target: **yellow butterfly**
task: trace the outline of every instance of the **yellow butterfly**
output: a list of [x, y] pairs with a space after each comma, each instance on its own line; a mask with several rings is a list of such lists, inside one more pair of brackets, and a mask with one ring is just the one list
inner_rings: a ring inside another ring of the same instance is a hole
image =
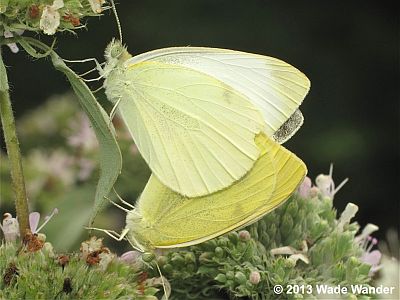
[[200, 243], [254, 222], [284, 202], [294, 192], [305, 176], [307, 171], [305, 164], [291, 152], [263, 134], [256, 137], [256, 142], [261, 154], [253, 168], [240, 180], [228, 188], [206, 196], [192, 198], [188, 198], [168, 188], [159, 181], [156, 176], [152, 175], [147, 184], [135, 207], [131, 210], [127, 210], [126, 226], [120, 236], [106, 230], [101, 230], [119, 240], [125, 237], [132, 245], [136, 249], [142, 252], [149, 251], [155, 248], [167, 248], [184, 247]]
[[310, 83], [306, 76], [294, 67], [280, 60], [270, 57], [223, 49], [192, 47], [178, 47], [156, 50], [132, 57], [119, 41], [113, 40], [106, 49], [106, 64], [101, 74], [105, 79], [104, 86], [108, 99], [114, 103], [143, 157], [158, 180], [174, 191], [189, 197], [203, 196], [224, 189], [244, 176], [253, 166], [260, 155], [260, 151], [255, 142], [256, 135], [263, 133], [279, 142], [284, 142], [301, 126], [303, 119], [298, 108], [309, 89]]

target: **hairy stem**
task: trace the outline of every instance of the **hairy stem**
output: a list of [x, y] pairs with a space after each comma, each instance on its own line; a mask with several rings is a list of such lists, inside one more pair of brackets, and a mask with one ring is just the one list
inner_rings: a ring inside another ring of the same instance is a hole
[[0, 47], [0, 114], [4, 137], [10, 164], [11, 176], [15, 199], [16, 212], [19, 224], [20, 234], [22, 238], [29, 227], [29, 213], [22, 164], [21, 155], [18, 141], [13, 113], [9, 93], [9, 88], [5, 65], [4, 65]]

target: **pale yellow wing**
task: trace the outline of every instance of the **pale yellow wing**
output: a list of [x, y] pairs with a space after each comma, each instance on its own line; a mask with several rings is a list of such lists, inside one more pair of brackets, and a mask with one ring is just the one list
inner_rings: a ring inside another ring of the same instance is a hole
[[[226, 49], [199, 47], [171, 47], [147, 52], [133, 57], [126, 61], [126, 65], [133, 64], [144, 61], [154, 61], [191, 68], [209, 75], [223, 82], [244, 95], [262, 112], [266, 126], [265, 133], [271, 137], [296, 111], [310, 89], [310, 82], [306, 76], [296, 68], [282, 60], [267, 56]], [[280, 132], [278, 142], [282, 143], [292, 136], [302, 124], [302, 118], [301, 122], [290, 122], [290, 127], [286, 126], [285, 130]], [[297, 117], [295, 121], [300, 121]]]
[[176, 192], [191, 197], [209, 194], [229, 186], [247, 173], [259, 156], [259, 150], [254, 140], [256, 134], [263, 130], [264, 124], [260, 113], [245, 96], [218, 80], [208, 75], [185, 67], [154, 62], [146, 62], [131, 65], [118, 80], [118, 87], [121, 98], [118, 108], [122, 117], [142, 155], [157, 178], [164, 184]]
[[188, 199], [170, 190], [154, 176], [151, 177], [137, 205], [137, 213], [141, 214], [141, 219], [137, 224], [132, 224], [127, 217], [127, 226], [133, 235], [149, 247], [163, 248], [184, 247], [205, 241], [255, 221], [278, 206], [293, 193], [306, 174], [306, 167], [302, 161], [293, 154], [266, 136], [261, 135], [256, 139], [262, 153], [251, 171], [243, 178], [229, 188], [207, 196]]

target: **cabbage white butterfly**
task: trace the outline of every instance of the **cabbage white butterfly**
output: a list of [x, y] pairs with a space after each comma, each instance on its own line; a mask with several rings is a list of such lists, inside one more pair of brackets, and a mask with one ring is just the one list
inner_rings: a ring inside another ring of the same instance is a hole
[[163, 185], [156, 176], [152, 175], [136, 205], [129, 210], [120, 207], [127, 212], [125, 228], [120, 235], [108, 230], [98, 229], [119, 240], [126, 238], [134, 248], [142, 252], [151, 251], [157, 248], [166, 248], [185, 247], [203, 242], [233, 230], [253, 223], [280, 205], [293, 193], [304, 178], [307, 172], [306, 166], [299, 158], [264, 134], [260, 134], [256, 139], [261, 154], [254, 166], [244, 177], [228, 188], [206, 196], [191, 198], [187, 198]]

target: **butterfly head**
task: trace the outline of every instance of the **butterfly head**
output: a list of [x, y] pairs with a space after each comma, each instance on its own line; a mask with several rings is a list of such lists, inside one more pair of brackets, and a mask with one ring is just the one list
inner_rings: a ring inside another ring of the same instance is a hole
[[112, 39], [112, 40], [107, 46], [105, 52], [106, 66], [103, 71], [103, 73], [104, 77], [108, 77], [107, 76], [110, 72], [130, 58], [131, 56], [128, 52], [126, 46], [123, 45], [120, 40], [116, 39]]
[[112, 39], [110, 43], [107, 46], [105, 52], [105, 57], [107, 61], [124, 59], [123, 58], [127, 55], [128, 55], [127, 59], [131, 56], [128, 54], [126, 46], [123, 45], [120, 40], [116, 39]]

